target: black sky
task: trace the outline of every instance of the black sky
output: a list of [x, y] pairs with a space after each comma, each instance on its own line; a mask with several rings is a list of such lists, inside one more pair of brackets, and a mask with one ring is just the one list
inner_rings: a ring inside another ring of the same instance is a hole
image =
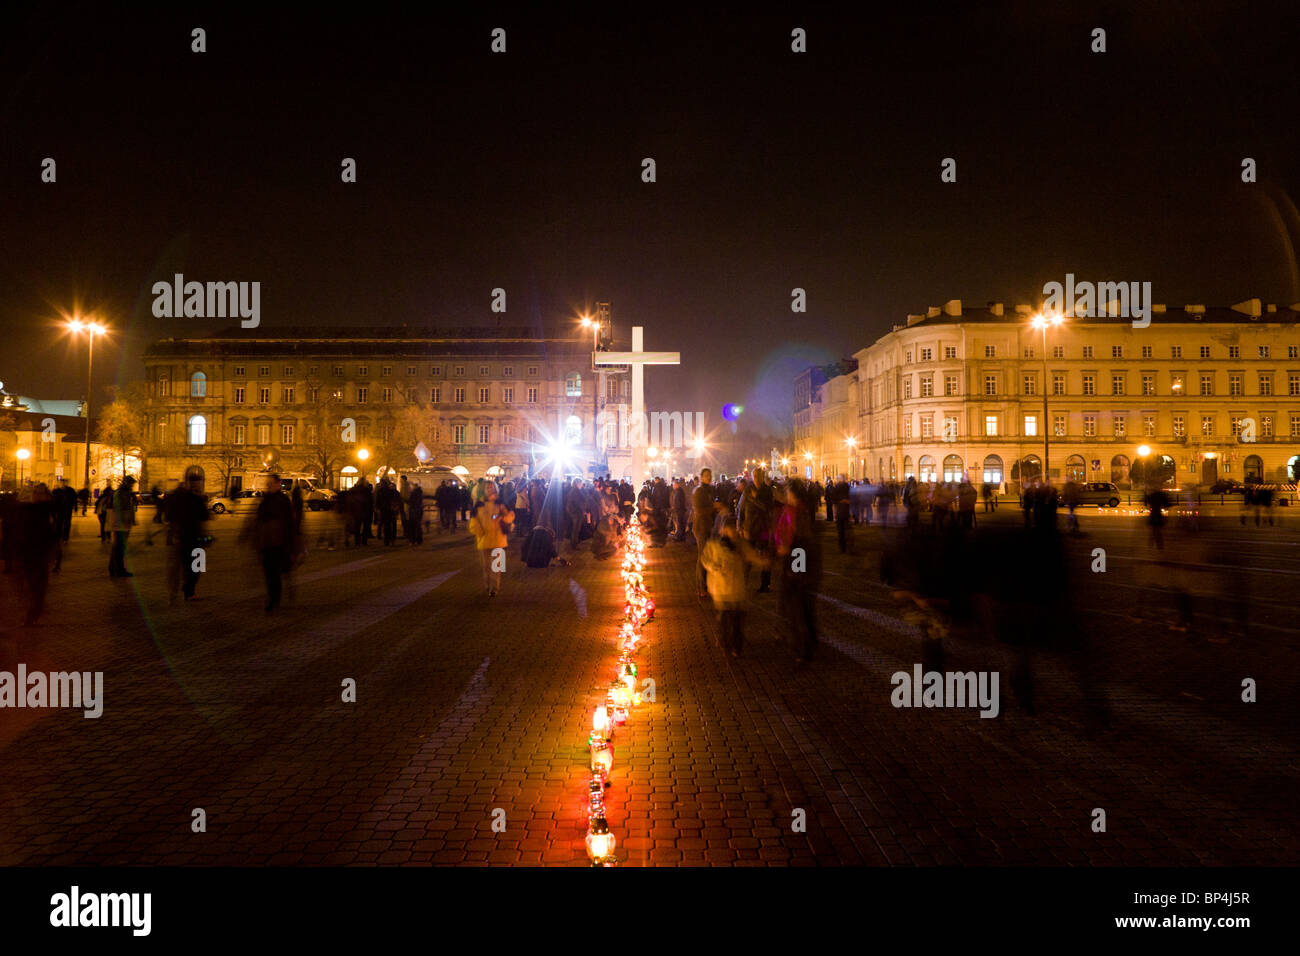
[[[84, 359], [49, 324], [75, 303], [108, 319], [119, 334], [102, 356], [102, 384], [140, 375], [139, 352], [148, 338], [213, 330], [226, 322], [152, 318], [150, 285], [163, 277], [262, 282], [262, 325], [494, 324], [489, 291], [506, 288], [510, 323], [567, 318], [599, 298], [612, 300], [618, 325], [645, 324], [648, 348], [682, 350], [683, 367], [647, 376], [652, 407], [716, 411], [725, 400], [786, 414], [794, 370], [862, 348], [908, 313], [948, 300], [1031, 302], [1049, 279], [1151, 280], [1156, 302], [1226, 304], [1255, 295], [1283, 304], [1300, 300], [1297, 269], [1300, 71], [1294, 53], [1300, 25], [1294, 4], [911, 4], [897, 13], [794, 6], [782, 16], [650, 4], [532, 10], [350, 5], [345, 9], [234, 13], [227, 4], [142, 10], [88, 4], [6, 6], [0, 42], [0, 371], [8, 390], [48, 397], [81, 395]], [[358, 160], [358, 184], [340, 183], [341, 158]], [[808, 290], [808, 315], [790, 313], [794, 286]], [[58, 160], [58, 184], [39, 182], [43, 157]], [[940, 183], [940, 160], [957, 158], [958, 183]], [[507, 29], [507, 54], [489, 52], [491, 28]], [[790, 52], [790, 30], [807, 29], [809, 53]], [[192, 27], [207, 29], [208, 53], [190, 53]], [[1259, 183], [1241, 183], [1241, 159], [1258, 160]], [[1090, 31], [1106, 28], [1108, 52], [1090, 53]], [[656, 159], [658, 182], [641, 183], [642, 158]]]

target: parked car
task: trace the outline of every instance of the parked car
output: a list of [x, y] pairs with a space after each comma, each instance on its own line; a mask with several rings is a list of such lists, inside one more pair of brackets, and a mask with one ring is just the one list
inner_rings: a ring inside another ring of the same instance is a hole
[[1244, 494], [1246, 489], [1244, 484], [1238, 481], [1231, 479], [1218, 479], [1210, 488], [1208, 493], [1216, 495], [1227, 495], [1232, 494], [1237, 495]]
[[260, 504], [265, 492], [258, 490], [246, 490], [237, 492], [232, 495], [214, 496], [209, 500], [209, 509], [215, 516], [229, 513], [236, 514], [245, 514], [255, 512]]
[[1080, 492], [1079, 503], [1083, 505], [1095, 505], [1099, 507], [1117, 507], [1121, 500], [1121, 494], [1116, 484], [1109, 482], [1087, 482], [1082, 485]]

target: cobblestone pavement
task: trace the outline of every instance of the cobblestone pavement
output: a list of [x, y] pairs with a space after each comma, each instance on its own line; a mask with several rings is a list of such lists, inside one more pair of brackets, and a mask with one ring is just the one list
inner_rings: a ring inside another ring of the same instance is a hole
[[[948, 669], [1002, 670], [1002, 711], [992, 720], [971, 709], [894, 709], [889, 676], [921, 661], [920, 639], [878, 577], [879, 528], [854, 528], [854, 554], [841, 556], [823, 523], [827, 570], [818, 607], [824, 642], [812, 665], [794, 663], [775, 594], [755, 595], [747, 620], [745, 656], [729, 662], [715, 646], [713, 613], [696, 594], [692, 542], [649, 550], [647, 581], [659, 607], [639, 656], [641, 676], [655, 679], [657, 695], [617, 731], [608, 817], [626, 865], [1289, 864], [1300, 862], [1294, 592], [1300, 569], [1300, 536], [1293, 527], [1256, 529], [1223, 522], [1185, 548], [1174, 536], [1161, 556], [1151, 552], [1137, 518], [1085, 518], [1085, 536], [1071, 542], [1082, 622], [1092, 634], [1097, 677], [1112, 705], [1112, 729], [1097, 732], [1084, 723], [1077, 662], [1045, 652], [1034, 657], [1039, 713], [1027, 714], [1006, 684], [1014, 649], [956, 633], [944, 641]], [[0, 582], [0, 669], [104, 671], [104, 716], [85, 720], [79, 710], [0, 710], [0, 864], [585, 864], [586, 732], [614, 668], [622, 591], [617, 561], [598, 562], [582, 547], [570, 566], [530, 571], [512, 557], [501, 594], [487, 597], [468, 538], [433, 536], [422, 546], [310, 552], [282, 611], [264, 615], [259, 571], [229, 517], [219, 520], [196, 603], [169, 605], [163, 581], [164, 546], [132, 543], [132, 580], [112, 581], [90, 521], [80, 519], [42, 622], [26, 628], [15, 574]], [[1174, 630], [1171, 581], [1196, 595], [1200, 627]], [[1107, 574], [1087, 574], [1092, 547], [1108, 549]], [[1259, 680], [1259, 703], [1240, 702], [1242, 677]], [[1241, 628], [1233, 594], [1251, 606], [1250, 629]], [[1092, 832], [1093, 808], [1106, 810], [1107, 832]], [[205, 810], [207, 832], [192, 832], [194, 809]], [[356, 703], [341, 700], [346, 678], [356, 680]], [[495, 809], [504, 810], [505, 832], [492, 830]]]

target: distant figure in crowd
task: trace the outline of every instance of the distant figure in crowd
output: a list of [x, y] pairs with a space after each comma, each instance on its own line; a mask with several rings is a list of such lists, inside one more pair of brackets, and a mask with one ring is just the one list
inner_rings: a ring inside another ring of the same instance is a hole
[[208, 517], [207, 498], [201, 493], [202, 481], [192, 476], [165, 497], [164, 511], [171, 548], [167, 565], [167, 587], [170, 603], [175, 603], [178, 587], [187, 602], [196, 599], [196, 588], [200, 574], [194, 568], [196, 557], [194, 552], [204, 544], [204, 527]]
[[137, 503], [134, 489], [136, 480], [133, 476], [127, 475], [117, 490], [109, 494], [108, 514], [109, 528], [112, 534], [112, 547], [109, 564], [109, 572], [111, 577], [134, 577], [133, 573], [127, 569], [126, 560], [127, 539], [136, 522]]
[[744, 635], [743, 631], [747, 600], [746, 575], [748, 565], [760, 565], [764, 563], [762, 558], [739, 534], [734, 517], [727, 515], [723, 520], [721, 535], [707, 540], [702, 558], [707, 574], [708, 590], [718, 616], [719, 630], [718, 646], [732, 658], [740, 657], [743, 650]]
[[256, 513], [253, 529], [254, 544], [261, 558], [267, 594], [265, 610], [268, 615], [280, 606], [284, 576], [290, 573], [293, 559], [297, 549], [296, 526], [291, 501], [283, 492], [279, 474], [273, 474], [268, 477], [266, 491]]

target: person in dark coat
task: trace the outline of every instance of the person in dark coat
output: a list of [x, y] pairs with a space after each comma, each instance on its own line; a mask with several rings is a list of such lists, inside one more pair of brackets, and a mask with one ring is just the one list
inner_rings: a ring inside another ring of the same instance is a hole
[[267, 489], [257, 510], [253, 531], [256, 547], [260, 554], [267, 591], [266, 613], [271, 613], [280, 605], [284, 576], [290, 572], [292, 559], [297, 550], [296, 525], [290, 500], [283, 492], [279, 474], [271, 474], [268, 479]]
[[200, 491], [201, 481], [192, 479], [165, 496], [164, 512], [173, 548], [167, 568], [169, 601], [174, 603], [179, 586], [187, 602], [195, 599], [200, 572], [194, 569], [196, 558], [195, 551], [204, 545], [204, 526], [208, 518], [207, 501]]
[[25, 619], [26, 625], [34, 625], [44, 610], [49, 579], [51, 558], [59, 544], [52, 496], [47, 486], [42, 482], [32, 487], [31, 500], [19, 504], [18, 548], [20, 552], [28, 598], [28, 609]]
[[423, 527], [424, 507], [422, 486], [419, 482], [411, 483], [407, 507], [406, 525], [408, 530], [408, 538], [413, 546], [417, 546], [423, 543]]

